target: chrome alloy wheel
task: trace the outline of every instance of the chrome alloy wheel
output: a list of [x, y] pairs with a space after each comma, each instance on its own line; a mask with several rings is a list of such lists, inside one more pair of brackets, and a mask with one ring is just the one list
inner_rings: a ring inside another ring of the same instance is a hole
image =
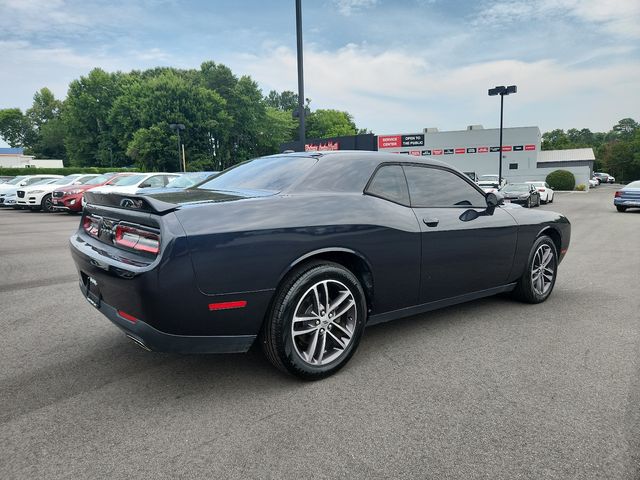
[[337, 280], [321, 280], [308, 289], [302, 296], [295, 309], [291, 325], [292, 342], [297, 355], [305, 362], [314, 366], [325, 365], [335, 360], [345, 353], [352, 341], [357, 319], [357, 309], [354, 295], [347, 286]]
[[547, 244], [541, 244], [535, 252], [531, 268], [531, 284], [536, 294], [543, 296], [547, 294], [553, 283], [555, 273], [553, 261], [554, 257], [554, 253], [551, 246]]

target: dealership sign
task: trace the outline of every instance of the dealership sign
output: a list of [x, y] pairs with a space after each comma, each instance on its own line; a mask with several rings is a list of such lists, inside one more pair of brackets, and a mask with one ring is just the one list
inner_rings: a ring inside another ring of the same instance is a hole
[[335, 151], [339, 150], [339, 142], [329, 141], [324, 143], [312, 144], [305, 144], [305, 151]]
[[424, 134], [414, 134], [410, 135], [396, 135], [378, 136], [378, 149], [424, 146]]

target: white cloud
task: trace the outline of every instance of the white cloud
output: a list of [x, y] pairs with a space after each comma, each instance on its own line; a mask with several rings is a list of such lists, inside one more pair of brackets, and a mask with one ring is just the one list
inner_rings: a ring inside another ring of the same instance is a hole
[[543, 22], [562, 17], [567, 17], [589, 23], [613, 35], [634, 38], [640, 38], [640, 3], [636, 0], [492, 0], [486, 3], [480, 14], [475, 16], [473, 23], [477, 25], [493, 25], [499, 27], [509, 25], [516, 20], [539, 21]]
[[[438, 126], [442, 128], [464, 128], [467, 124], [480, 123], [495, 126], [497, 121], [495, 100], [487, 96], [487, 88], [502, 84], [517, 84], [519, 92], [516, 97], [507, 101], [511, 125], [538, 125], [542, 128], [567, 128], [583, 126], [597, 130], [608, 130], [617, 120], [640, 110], [640, 97], [634, 94], [633, 87], [640, 75], [640, 65], [631, 63], [585, 68], [570, 67], [553, 60], [528, 62], [513, 60], [492, 61], [447, 69], [433, 66], [415, 54], [399, 51], [372, 52], [363, 46], [349, 45], [337, 51], [321, 51], [308, 48], [305, 54], [305, 94], [312, 99], [313, 108], [336, 108], [352, 112], [359, 126], [371, 128], [377, 133], [419, 130], [427, 126]], [[239, 67], [259, 81], [266, 89], [296, 90], [296, 52], [284, 47], [279, 47], [259, 56], [242, 56]]]
[[338, 10], [342, 15], [349, 16], [355, 11], [365, 8], [371, 7], [377, 4], [377, 0], [333, 0]]

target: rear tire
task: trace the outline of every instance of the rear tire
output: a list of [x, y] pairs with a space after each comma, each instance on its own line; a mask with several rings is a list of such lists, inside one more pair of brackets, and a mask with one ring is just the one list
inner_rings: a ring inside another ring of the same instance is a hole
[[513, 297], [523, 302], [534, 304], [544, 302], [550, 295], [554, 288], [557, 275], [558, 261], [557, 251], [555, 245], [550, 237], [545, 235], [538, 238], [534, 243], [530, 252], [524, 271], [512, 293]]
[[627, 209], [627, 207], [618, 205], [619, 206], [616, 206], [617, 211], [623, 213], [621, 212], [625, 212]]
[[261, 333], [263, 350], [271, 363], [281, 370], [306, 380], [319, 380], [335, 373], [347, 363], [356, 350], [363, 333], [367, 312], [366, 298], [360, 283], [354, 274], [339, 264], [323, 261], [309, 263], [291, 273], [277, 291], [272, 308]]

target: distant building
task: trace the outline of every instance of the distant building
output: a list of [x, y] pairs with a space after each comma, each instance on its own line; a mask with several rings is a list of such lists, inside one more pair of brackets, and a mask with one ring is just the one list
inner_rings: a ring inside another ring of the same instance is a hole
[[35, 159], [35, 157], [31, 155], [24, 155], [24, 148], [0, 148], [0, 167], [7, 168], [61, 168], [64, 166], [62, 160], [56, 159]]
[[595, 156], [592, 148], [582, 148], [578, 149], [554, 150], [540, 151], [538, 155], [537, 164], [538, 168], [562, 168], [580, 166], [588, 166], [592, 177], [594, 166]]
[[436, 128], [426, 128], [421, 131], [386, 135], [362, 135], [321, 139], [308, 139], [304, 147], [298, 142], [291, 142], [281, 146], [281, 150], [309, 151], [322, 150], [376, 150], [385, 152], [432, 158], [449, 164], [471, 176], [498, 174], [500, 157], [502, 164], [502, 174], [510, 183], [529, 181], [544, 181], [549, 173], [557, 169], [567, 170], [574, 174], [577, 185], [584, 184], [588, 189], [588, 179], [592, 176], [595, 157], [592, 148], [565, 150], [541, 151], [541, 132], [537, 126], [503, 128], [502, 152], [499, 145], [499, 128], [484, 129], [482, 125], [470, 125], [465, 130], [447, 131], [440, 131]]

